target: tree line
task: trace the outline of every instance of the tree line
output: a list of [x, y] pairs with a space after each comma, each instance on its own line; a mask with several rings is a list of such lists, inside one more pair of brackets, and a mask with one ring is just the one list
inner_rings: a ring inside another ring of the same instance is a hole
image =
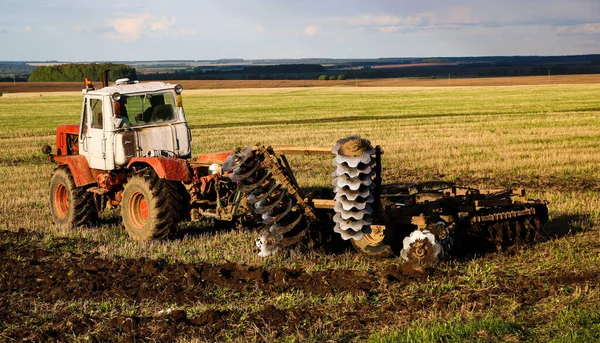
[[125, 64], [105, 63], [71, 63], [51, 66], [41, 66], [33, 69], [28, 79], [29, 82], [69, 81], [81, 81], [86, 77], [99, 82], [102, 78], [102, 73], [106, 70], [110, 70], [109, 77], [111, 81], [121, 78], [137, 79], [136, 69]]
[[140, 79], [150, 80], [169, 80], [176, 79], [183, 80], [187, 79], [204, 80], [220, 80], [224, 79], [243, 80], [296, 79], [316, 79], [321, 73], [326, 72], [326, 68], [319, 64], [281, 64], [277, 65], [251, 66], [231, 66], [215, 68], [197, 67], [184, 70], [179, 70], [169, 73], [147, 73], [140, 75]]

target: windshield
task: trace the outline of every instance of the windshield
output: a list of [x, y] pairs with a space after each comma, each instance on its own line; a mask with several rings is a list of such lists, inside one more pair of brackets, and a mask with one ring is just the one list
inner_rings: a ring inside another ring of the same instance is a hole
[[172, 92], [163, 92], [129, 95], [122, 95], [119, 101], [119, 113], [115, 113], [115, 125], [118, 127], [129, 127], [172, 121], [176, 119], [175, 110], [175, 100]]

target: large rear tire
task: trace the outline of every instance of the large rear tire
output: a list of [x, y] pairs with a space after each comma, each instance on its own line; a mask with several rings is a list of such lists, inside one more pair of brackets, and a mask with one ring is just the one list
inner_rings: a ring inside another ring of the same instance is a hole
[[190, 195], [187, 190], [183, 183], [179, 181], [169, 181], [163, 180], [169, 191], [170, 200], [173, 206], [174, 215], [174, 219], [176, 223], [184, 221], [189, 221], [191, 216]]
[[53, 174], [50, 183], [49, 198], [52, 217], [57, 226], [68, 229], [83, 225], [91, 225], [96, 221], [98, 214], [94, 203], [93, 194], [87, 191], [85, 187], [77, 187], [71, 173], [67, 167], [58, 167]]
[[123, 223], [128, 234], [133, 239], [141, 242], [156, 239], [163, 239], [171, 233], [175, 231], [178, 217], [174, 211], [174, 203], [165, 180], [160, 179], [154, 172], [149, 171], [141, 174], [132, 176], [125, 186], [121, 206], [121, 212]]

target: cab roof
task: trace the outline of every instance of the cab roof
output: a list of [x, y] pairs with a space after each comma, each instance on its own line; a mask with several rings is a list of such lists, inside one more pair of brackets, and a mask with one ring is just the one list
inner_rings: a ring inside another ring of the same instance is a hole
[[98, 89], [92, 90], [88, 90], [84, 89], [83, 92], [84, 94], [95, 95], [110, 95], [116, 92], [122, 94], [139, 93], [152, 92], [164, 90], [171, 90], [177, 85], [175, 84], [160, 82], [147, 82], [145, 83], [133, 83], [114, 85]]

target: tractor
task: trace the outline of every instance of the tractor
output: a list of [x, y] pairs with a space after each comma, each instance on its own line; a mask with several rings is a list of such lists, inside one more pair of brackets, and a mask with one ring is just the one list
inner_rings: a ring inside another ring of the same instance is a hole
[[[434, 263], [444, 256], [449, 256], [454, 243], [459, 243], [503, 250], [534, 240], [549, 217], [545, 201], [527, 199], [523, 189], [480, 190], [442, 182], [405, 185], [382, 183], [382, 149], [363, 138], [354, 136], [341, 139], [332, 147], [265, 146], [260, 144], [221, 152], [203, 154], [191, 159], [191, 134], [182, 105], [182, 86], [160, 82], [141, 83], [121, 78], [110, 86], [105, 72], [102, 87], [96, 90], [89, 79], [85, 79], [80, 124], [58, 126], [56, 134], [56, 154], [48, 144], [42, 149], [57, 166], [50, 181], [50, 208], [54, 222], [59, 226], [67, 228], [93, 224], [102, 210], [119, 207], [126, 233], [133, 239], [140, 242], [164, 238], [176, 231], [179, 222], [207, 218], [257, 230], [256, 244], [260, 256], [269, 256], [306, 238], [309, 231], [333, 235], [352, 245], [359, 252], [373, 256], [398, 255], [421, 264]], [[285, 155], [294, 154], [332, 156], [332, 188], [321, 192], [304, 194]]]

